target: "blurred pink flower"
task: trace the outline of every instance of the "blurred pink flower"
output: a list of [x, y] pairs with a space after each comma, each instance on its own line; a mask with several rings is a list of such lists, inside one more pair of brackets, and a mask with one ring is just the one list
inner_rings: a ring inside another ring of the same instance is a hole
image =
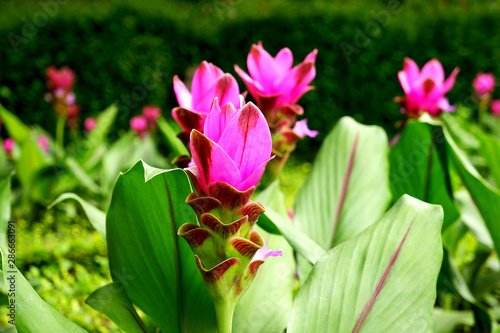
[[210, 63], [203, 61], [195, 72], [191, 87], [191, 91], [189, 91], [183, 82], [176, 75], [173, 80], [174, 90], [179, 106], [172, 110], [172, 115], [186, 133], [190, 133], [193, 128], [202, 132], [206, 118], [210, 110], [214, 98], [218, 98], [220, 105], [224, 105], [229, 102], [236, 106], [240, 105], [240, 94], [238, 85], [235, 79], [232, 75], [225, 73], [218, 67]]
[[420, 70], [414, 61], [409, 58], [404, 58], [404, 69], [398, 73], [398, 78], [405, 93], [405, 97], [396, 97], [395, 101], [401, 104], [402, 108], [402, 112], [406, 113], [411, 118], [418, 118], [424, 111], [435, 117], [446, 111], [454, 111], [454, 107], [449, 105], [448, 100], [443, 96], [453, 87], [457, 75], [459, 71], [458, 67], [454, 69], [450, 76], [445, 80], [443, 67], [437, 59], [432, 59]]
[[49, 139], [48, 137], [44, 135], [40, 135], [38, 138], [38, 143], [41, 149], [46, 152], [49, 152]]
[[159, 118], [162, 114], [162, 113], [161, 109], [157, 106], [149, 105], [147, 105], [143, 107], [142, 112], [143, 116], [147, 119], [148, 122], [152, 124], [156, 123], [157, 118]]
[[285, 105], [295, 104], [305, 93], [315, 88], [308, 85], [314, 78], [316, 74], [315, 66], [315, 62], [318, 51], [316, 49], [307, 55], [304, 61], [298, 65], [292, 68], [293, 62], [293, 55], [289, 48], [282, 48], [274, 58], [262, 47], [262, 41], [257, 44], [252, 45], [247, 58], [247, 65], [250, 76], [235, 64], [235, 70], [244, 82], [250, 93], [264, 112], [273, 110]]
[[130, 126], [131, 128], [138, 136], [143, 137], [147, 131], [148, 130], [148, 126], [147, 119], [142, 115], [137, 115], [139, 116], [134, 116], [130, 121]]
[[472, 85], [478, 95], [484, 95], [490, 93], [494, 90], [495, 84], [495, 78], [493, 74], [489, 73], [483, 73], [479, 72], [473, 81]]
[[73, 105], [69, 105], [68, 109], [68, 113], [67, 115], [69, 119], [74, 119], [78, 117], [80, 113], [80, 108], [78, 105], [74, 104]]
[[7, 138], [3, 140], [2, 144], [3, 148], [8, 155], [12, 154], [13, 148], [14, 150], [15, 143], [14, 139], [10, 138]]
[[294, 133], [300, 138], [302, 139], [308, 136], [312, 138], [316, 137], [318, 133], [318, 131], [314, 130], [310, 130], [307, 125], [307, 119], [303, 119], [296, 122], [293, 128]]
[[59, 88], [63, 89], [63, 90], [67, 91], [71, 90], [71, 89], [75, 82], [75, 75], [73, 71], [69, 68], [65, 66], [58, 70], [53, 66], [47, 67], [46, 73], [48, 80], [48, 86], [50, 90], [54, 91]]
[[97, 119], [94, 117], [90, 117], [85, 119], [84, 124], [85, 129], [87, 132], [91, 132], [95, 127], [97, 123]]
[[491, 113], [495, 116], [500, 116], [500, 100], [498, 99], [492, 101], [490, 106], [491, 110]]

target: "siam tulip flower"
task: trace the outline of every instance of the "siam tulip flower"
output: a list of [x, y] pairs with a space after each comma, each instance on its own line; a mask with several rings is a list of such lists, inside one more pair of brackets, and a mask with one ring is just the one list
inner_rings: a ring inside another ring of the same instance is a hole
[[492, 115], [496, 116], [500, 116], [500, 100], [497, 99], [492, 101], [490, 106]]
[[395, 98], [395, 101], [400, 103], [402, 107], [402, 112], [406, 113], [411, 118], [418, 118], [424, 111], [435, 117], [439, 116], [443, 112], [450, 111], [454, 111], [454, 107], [450, 106], [447, 99], [443, 96], [453, 87], [457, 75], [459, 71], [458, 67], [454, 69], [450, 76], [445, 81], [443, 67], [437, 59], [430, 60], [420, 71], [415, 62], [409, 58], [405, 58], [403, 71], [398, 72], [398, 77], [406, 96]]
[[495, 84], [495, 78], [493, 74], [489, 73], [485, 73], [479, 72], [473, 81], [472, 85], [478, 95], [480, 96], [484, 95], [489, 94], [494, 90]]
[[50, 90], [54, 91], [58, 89], [62, 89], [64, 91], [70, 91], [75, 83], [75, 74], [71, 69], [67, 67], [62, 67], [59, 71], [53, 66], [47, 67], [46, 73], [48, 80], [48, 86]]
[[93, 117], [90, 117], [85, 119], [84, 124], [85, 130], [89, 133], [94, 129], [97, 124], [97, 118]]
[[172, 115], [186, 133], [190, 133], [193, 128], [202, 133], [206, 117], [210, 111], [213, 99], [217, 97], [221, 105], [223, 105], [229, 102], [235, 105], [239, 105], [240, 101], [240, 94], [238, 84], [232, 75], [226, 74], [216, 66], [210, 63], [203, 61], [195, 72], [191, 87], [191, 91], [189, 91], [183, 82], [175, 75], [173, 80], [174, 90], [179, 104], [180, 105], [172, 110]]
[[162, 112], [160, 108], [156, 106], [148, 105], [147, 105], [143, 107], [142, 112], [143, 116], [147, 119], [148, 123], [152, 124], [156, 124], [156, 120], [161, 116]]
[[262, 43], [260, 42], [256, 45], [252, 45], [247, 60], [247, 65], [250, 76], [235, 64], [235, 70], [244, 82], [250, 93], [265, 113], [269, 112], [284, 106], [292, 106], [307, 92], [313, 89], [309, 84], [314, 78], [316, 74], [315, 67], [315, 62], [317, 54], [317, 48], [308, 54], [303, 62], [292, 68], [293, 60], [292, 52], [287, 48], [282, 49], [274, 58], [262, 47]]
[[44, 135], [40, 135], [38, 138], [38, 143], [41, 149], [46, 152], [48, 153], [50, 151], [49, 146], [49, 141], [48, 137]]
[[143, 137], [146, 133], [148, 129], [148, 125], [147, 120], [144, 116], [140, 115], [136, 116], [134, 116], [130, 121], [130, 126], [131, 128], [138, 136]]
[[11, 155], [15, 146], [15, 142], [14, 139], [10, 138], [6, 138], [2, 143], [3, 148], [8, 155]]
[[300, 138], [302, 139], [308, 136], [312, 138], [316, 137], [318, 133], [318, 131], [314, 130], [310, 130], [307, 125], [307, 119], [303, 119], [301, 120], [296, 122], [293, 128], [293, 132]]
[[271, 159], [272, 143], [270, 131], [266, 120], [258, 108], [253, 103], [248, 103], [239, 111], [230, 103], [225, 104], [221, 109], [216, 99], [206, 121], [203, 134], [195, 129], [191, 134], [191, 152], [196, 169], [194, 172], [197, 184], [202, 193], [209, 194], [212, 186], [218, 182], [223, 182], [228, 184], [240, 191], [245, 191], [256, 185], [260, 179], [267, 163]]

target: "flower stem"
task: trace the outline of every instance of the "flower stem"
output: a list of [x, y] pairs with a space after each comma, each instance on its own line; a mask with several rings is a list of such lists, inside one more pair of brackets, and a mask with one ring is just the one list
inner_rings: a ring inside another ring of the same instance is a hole
[[59, 116], [57, 121], [56, 130], [56, 154], [58, 158], [62, 158], [63, 153], [64, 149], [63, 145], [64, 143], [64, 130], [66, 118]]
[[218, 329], [218, 333], [232, 333], [232, 322], [235, 305], [231, 302], [226, 300], [221, 300], [223, 301], [215, 303], [216, 316], [217, 320]]

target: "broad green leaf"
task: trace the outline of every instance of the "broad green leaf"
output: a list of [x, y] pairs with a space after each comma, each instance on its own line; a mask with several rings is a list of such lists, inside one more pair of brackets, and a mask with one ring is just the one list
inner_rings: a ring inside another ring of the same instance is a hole
[[485, 222], [497, 251], [500, 252], [500, 223], [497, 222], [500, 220], [500, 193], [489, 186], [470, 163], [464, 153], [457, 146], [445, 127], [444, 129], [449, 154], [452, 165], [461, 179], [464, 185], [470, 193], [475, 203]]
[[149, 333], [128, 297], [123, 286], [120, 282], [114, 282], [95, 290], [84, 302], [96, 310], [103, 313], [125, 332], [130, 333]]
[[22, 143], [28, 140], [30, 136], [30, 131], [29, 127], [24, 124], [16, 115], [8, 111], [0, 103], [0, 118], [8, 133], [10, 137], [11, 137], [18, 143]]
[[455, 328], [460, 325], [465, 325], [471, 328], [474, 324], [474, 317], [472, 311], [469, 310], [467, 311], [449, 310], [439, 309], [434, 309], [434, 333], [452, 333], [456, 332]]
[[162, 133], [169, 148], [174, 154], [176, 156], [182, 155], [191, 156], [187, 149], [178, 137], [176, 132], [169, 123], [169, 122], [162, 117], [157, 119], [158, 128]]
[[21, 145], [21, 151], [19, 159], [16, 162], [16, 169], [17, 175], [22, 184], [24, 189], [29, 189], [33, 179], [37, 172], [47, 165], [47, 161], [36, 141], [28, 140]]
[[441, 229], [443, 214], [441, 207], [425, 203], [405, 195], [376, 223], [355, 237], [332, 249], [319, 259], [298, 294], [293, 307], [288, 328], [288, 333], [327, 332], [432, 332], [432, 309], [436, 298], [436, 282], [442, 258]]
[[97, 147], [105, 140], [108, 133], [113, 124], [117, 114], [118, 110], [118, 106], [114, 104], [109, 106], [106, 110], [99, 114], [95, 128], [88, 134], [86, 141], [86, 147], [89, 148], [90, 153]]
[[390, 201], [391, 196], [389, 188], [388, 146], [387, 137], [383, 129], [375, 126], [367, 126], [359, 124], [349, 117], [344, 117], [337, 124], [324, 141], [315, 161], [312, 171], [297, 196], [295, 205], [294, 222], [297, 227], [326, 250], [351, 238], [375, 222], [385, 211]]
[[444, 217], [443, 230], [459, 218], [459, 213], [453, 201], [452, 193], [447, 164], [446, 149], [442, 127], [413, 121], [409, 121], [405, 127], [398, 142], [389, 155], [390, 167], [390, 180], [393, 197], [398, 198], [404, 194], [407, 194], [428, 203], [441, 205], [444, 210]]
[[0, 247], [3, 248], [7, 245], [6, 240], [6, 235], [8, 226], [8, 222], [11, 218], [11, 174], [8, 177], [0, 181]]
[[476, 135], [480, 142], [480, 150], [481, 154], [485, 159], [492, 176], [495, 181], [497, 188], [500, 188], [500, 143], [496, 137], [482, 133], [477, 133]]
[[70, 321], [45, 302], [40, 297], [14, 265], [7, 261], [6, 254], [2, 254], [3, 280], [7, 287], [10, 288], [11, 282], [15, 282], [15, 295], [10, 295], [10, 304], [15, 303], [15, 325], [19, 333], [44, 333], [49, 332], [82, 333], [87, 331]]
[[179, 169], [162, 171], [151, 167], [140, 161], [126, 173], [119, 176], [114, 189], [110, 206], [106, 216], [106, 233], [109, 255], [110, 268], [113, 279], [122, 283], [131, 301], [148, 315], [165, 332], [214, 332], [216, 328], [214, 306], [209, 296], [200, 273], [196, 266], [193, 253], [187, 243], [177, 235], [178, 227], [187, 222], [196, 222], [196, 216], [185, 200], [192, 188], [186, 173]]
[[72, 199], [78, 202], [82, 207], [90, 222], [98, 232], [102, 235], [105, 240], [106, 238], [106, 218], [105, 213], [93, 205], [84, 200], [76, 194], [72, 193], [63, 193], [52, 203], [49, 205], [48, 209], [50, 209], [59, 203], [65, 200]]
[[77, 161], [71, 157], [67, 157], [64, 162], [66, 166], [71, 173], [79, 182], [82, 186], [94, 193], [100, 193], [101, 189], [87, 173]]

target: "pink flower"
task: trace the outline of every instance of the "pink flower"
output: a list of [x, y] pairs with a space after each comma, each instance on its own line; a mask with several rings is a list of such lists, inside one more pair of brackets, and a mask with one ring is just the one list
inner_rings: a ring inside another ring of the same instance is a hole
[[210, 63], [203, 61], [195, 72], [192, 83], [190, 92], [182, 81], [175, 75], [173, 80], [174, 90], [179, 104], [180, 105], [172, 110], [172, 117], [176, 120], [186, 133], [190, 133], [193, 128], [201, 132], [213, 101], [216, 96], [219, 99], [221, 106], [229, 102], [235, 105], [239, 105], [239, 87], [234, 77], [229, 74], [225, 74], [222, 70]]
[[307, 136], [308, 136], [312, 138], [316, 137], [318, 133], [318, 131], [314, 130], [310, 130], [307, 125], [307, 119], [303, 119], [296, 122], [293, 128], [293, 130], [298, 137], [302, 139]]
[[282, 49], [274, 58], [262, 47], [262, 43], [260, 41], [257, 45], [253, 44], [247, 59], [247, 65], [250, 76], [235, 64], [235, 69], [237, 73], [242, 79], [259, 106], [266, 112], [276, 109], [283, 105], [294, 104], [307, 92], [315, 88], [307, 85], [314, 79], [316, 74], [315, 67], [315, 62], [317, 54], [317, 48], [308, 54], [303, 62], [292, 68], [293, 60], [292, 52], [287, 48]]
[[141, 115], [137, 115], [139, 116], [134, 116], [130, 121], [130, 126], [131, 128], [138, 136], [143, 137], [147, 131], [148, 127], [147, 119], [143, 116]]
[[253, 262], [260, 260], [265, 261], [269, 256], [278, 257], [276, 256], [282, 257], [283, 253], [282, 251], [269, 250], [266, 243], [264, 241], [264, 246], [262, 247], [258, 250], [257, 251], [252, 259], [252, 263]]
[[68, 109], [68, 113], [67, 115], [69, 119], [74, 119], [78, 117], [80, 113], [80, 108], [78, 105], [74, 104], [73, 105], [69, 105]]
[[493, 74], [489, 73], [480, 73], [482, 72], [478, 73], [474, 80], [472, 84], [475, 90], [478, 95], [484, 95], [490, 93], [494, 90], [495, 84], [495, 79]]
[[15, 141], [11, 138], [6, 138], [2, 143], [3, 148], [8, 155], [11, 155], [15, 145]]
[[63, 90], [67, 91], [71, 90], [71, 89], [75, 82], [75, 74], [71, 69], [67, 67], [62, 67], [59, 71], [53, 66], [47, 67], [46, 73], [48, 80], [48, 85], [49, 89], [54, 91], [59, 88], [63, 89]]
[[143, 115], [147, 120], [148, 122], [152, 124], [156, 123], [157, 118], [159, 118], [161, 116], [162, 112], [160, 108], [156, 106], [148, 105], [147, 105], [143, 107], [142, 111]]
[[495, 116], [500, 116], [500, 100], [497, 99], [492, 101], [490, 106], [492, 114]]
[[211, 186], [217, 182], [222, 182], [230, 185], [240, 191], [245, 191], [258, 184], [266, 165], [271, 158], [272, 145], [271, 134], [267, 122], [262, 113], [254, 104], [248, 103], [238, 112], [232, 103], [227, 103], [221, 109], [216, 99], [204, 127], [204, 135], [195, 129], [191, 133], [190, 147], [195, 167], [190, 169], [196, 178], [197, 186], [202, 193], [209, 194]]
[[87, 132], [91, 132], [95, 127], [97, 124], [97, 119], [94, 117], [90, 117], [85, 119], [84, 124], [85, 129]]
[[48, 137], [44, 135], [40, 135], [38, 138], [38, 143], [41, 149], [46, 152], [48, 153], [49, 151], [49, 141]]
[[422, 112], [426, 112], [435, 117], [439, 116], [443, 111], [453, 111], [454, 107], [450, 106], [447, 99], [443, 96], [453, 87], [457, 75], [459, 71], [458, 67], [454, 69], [450, 76], [445, 81], [443, 67], [437, 59], [430, 60], [420, 71], [415, 62], [409, 58], [405, 58], [403, 71], [398, 72], [398, 77], [406, 96], [394, 99], [402, 105], [402, 112], [406, 112], [410, 118], [418, 118]]

